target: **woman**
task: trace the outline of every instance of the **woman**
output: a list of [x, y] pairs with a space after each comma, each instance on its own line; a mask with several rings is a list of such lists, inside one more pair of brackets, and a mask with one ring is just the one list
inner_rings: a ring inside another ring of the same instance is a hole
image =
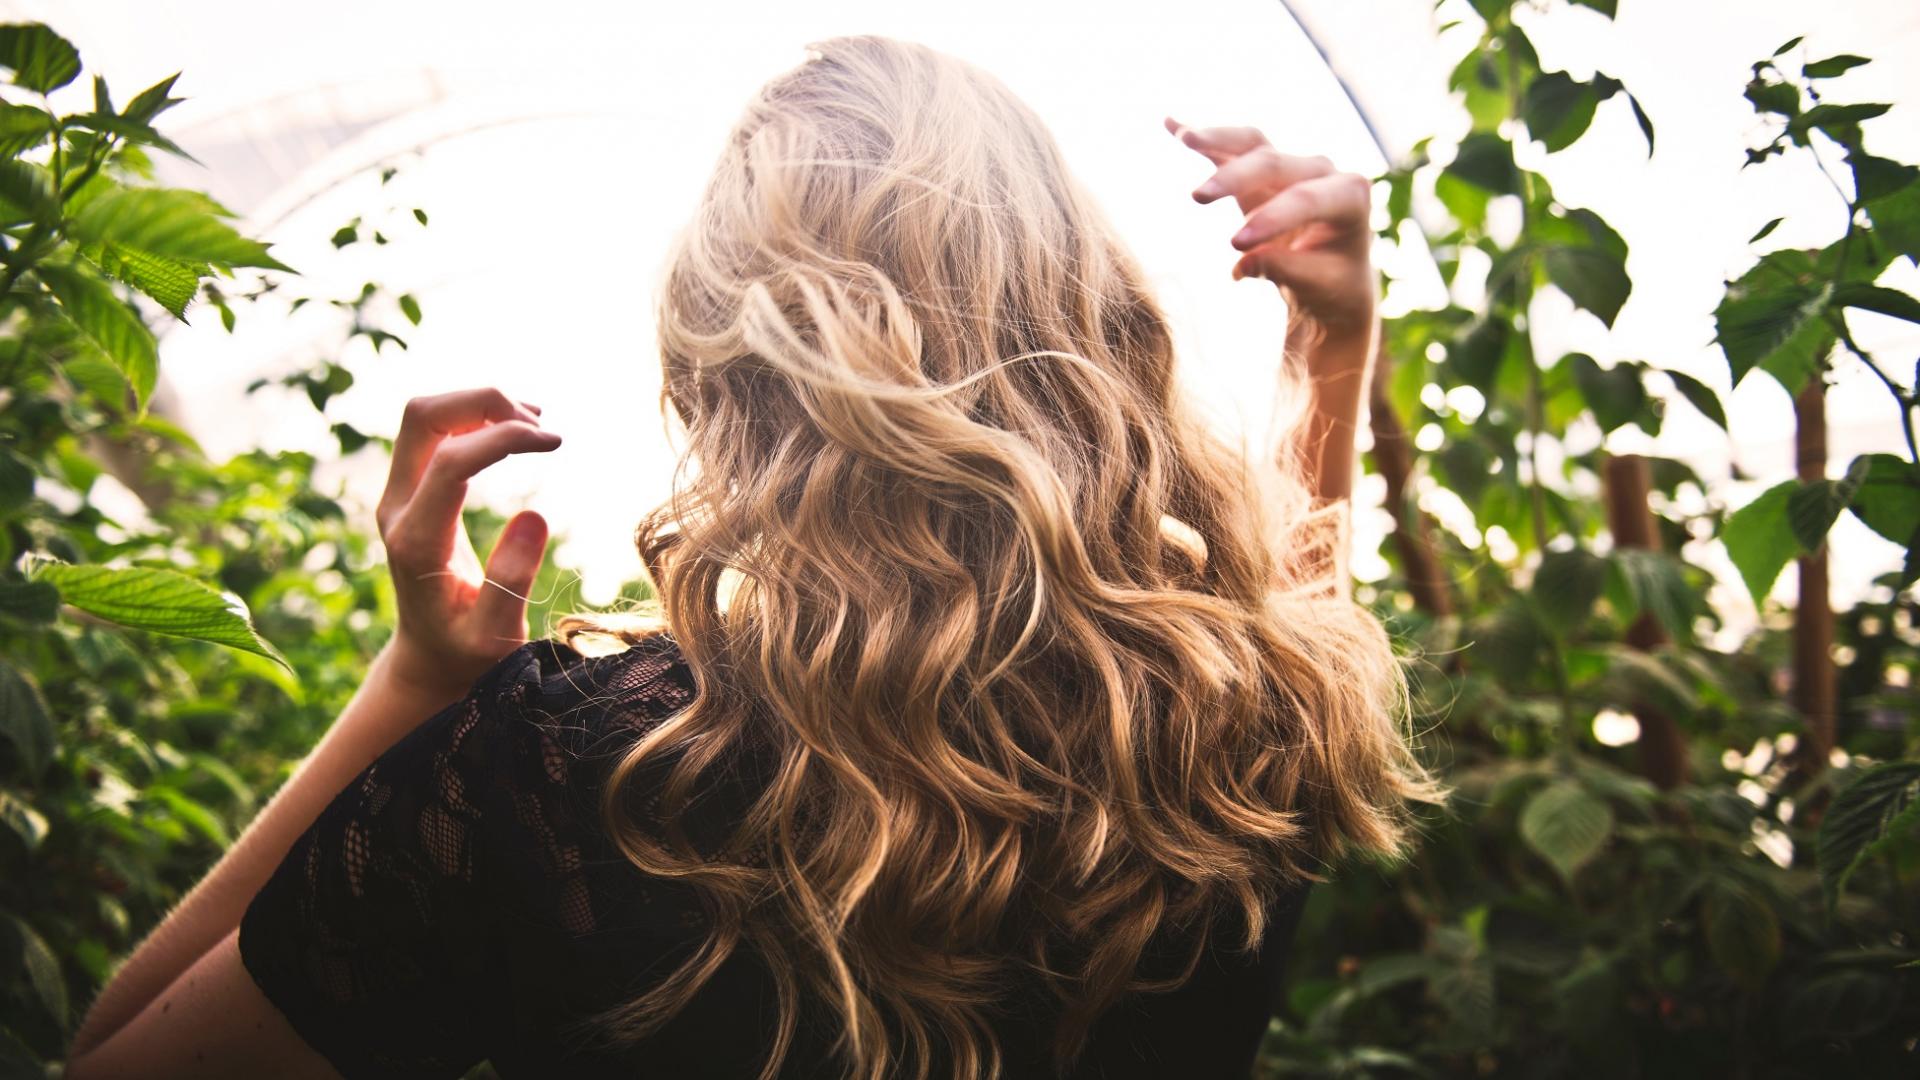
[[1288, 301], [1287, 347], [1306, 375], [1312, 408], [1268, 490], [1180, 402], [1166, 322], [1132, 261], [1032, 114], [993, 78], [928, 49], [875, 38], [829, 40], [750, 103], [674, 256], [660, 309], [665, 395], [689, 437], [675, 496], [637, 530], [665, 622], [650, 628], [570, 620], [571, 641], [622, 639], [624, 652], [525, 640], [524, 602], [547, 541], [537, 514], [512, 520], [482, 573], [458, 517], [468, 478], [507, 455], [554, 449], [535, 408], [486, 389], [415, 400], [405, 413], [379, 518], [400, 600], [399, 627], [352, 704], [244, 837], [120, 970], [80, 1029], [68, 1076], [456, 1076], [483, 1059], [507, 1076], [1247, 1075], [1308, 882], [1335, 856], [1400, 850], [1404, 800], [1434, 795], [1395, 723], [1404, 693], [1381, 625], [1349, 600], [1325, 529], [1349, 491], [1356, 418], [1375, 332], [1366, 180], [1273, 150], [1253, 129], [1169, 130], [1217, 167], [1195, 199], [1235, 198], [1247, 216], [1232, 274], [1276, 281]]

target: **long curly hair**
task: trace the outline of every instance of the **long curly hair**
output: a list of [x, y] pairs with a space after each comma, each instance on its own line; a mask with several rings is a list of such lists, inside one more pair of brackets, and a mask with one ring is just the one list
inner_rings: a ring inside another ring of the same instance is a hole
[[[1137, 267], [1036, 116], [997, 80], [938, 51], [874, 36], [826, 40], [750, 102], [672, 256], [659, 311], [664, 399], [687, 433], [672, 497], [636, 530], [664, 620], [699, 683], [696, 701], [633, 745], [607, 783], [603, 811], [624, 855], [645, 872], [689, 882], [710, 912], [705, 942], [668, 978], [604, 1019], [622, 1037], [640, 1037], [676, 1013], [743, 943], [768, 967], [779, 994], [779, 1022], [765, 1077], [789, 1054], [801, 1004], [826, 1006], [850, 1076], [997, 1075], [994, 1008], [1016, 982], [1038, 979], [1058, 998], [1056, 1064], [1069, 1064], [1102, 1011], [1127, 992], [1178, 983], [1142, 972], [1148, 944], [1174, 939], [1196, 959], [1212, 932], [1254, 949], [1276, 893], [1348, 853], [1400, 854], [1408, 827], [1405, 802], [1437, 795], [1403, 731], [1406, 689], [1382, 624], [1349, 598], [1326, 524], [1296, 471], [1261, 479], [1182, 402], [1168, 324]], [[682, 829], [689, 807], [749, 759], [765, 784], [704, 843]], [[567, 635], [609, 628], [585, 616], [560, 624]]]

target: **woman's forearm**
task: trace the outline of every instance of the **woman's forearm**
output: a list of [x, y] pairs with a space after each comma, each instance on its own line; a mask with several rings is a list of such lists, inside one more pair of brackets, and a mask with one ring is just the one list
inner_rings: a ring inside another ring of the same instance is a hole
[[1374, 327], [1370, 322], [1362, 329], [1328, 334], [1304, 319], [1288, 328], [1288, 356], [1301, 358], [1308, 374], [1312, 396], [1308, 415], [1296, 434], [1298, 458], [1304, 468], [1309, 487], [1319, 503], [1338, 501], [1351, 497], [1357, 456], [1355, 445], [1362, 403], [1366, 395], [1374, 346]]
[[382, 651], [371, 665], [368, 676], [340, 716], [289, 779], [213, 868], [127, 959], [95, 1001], [75, 1036], [72, 1052], [77, 1057], [105, 1041], [237, 926], [245, 909], [297, 839], [342, 788], [405, 733], [458, 698], [463, 688], [428, 685], [406, 674], [409, 664], [391, 648]]

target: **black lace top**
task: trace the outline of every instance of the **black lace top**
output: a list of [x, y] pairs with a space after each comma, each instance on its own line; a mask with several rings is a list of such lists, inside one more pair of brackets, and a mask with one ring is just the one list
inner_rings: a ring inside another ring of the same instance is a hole
[[[248, 972], [301, 1036], [347, 1077], [457, 1077], [485, 1060], [503, 1077], [618, 1076], [753, 1078], [763, 1063], [776, 1011], [771, 980], [743, 947], [660, 1032], [617, 1052], [581, 1038], [579, 1019], [632, 998], [674, 969], [705, 936], [701, 904], [685, 886], [643, 874], [616, 851], [599, 824], [597, 793], [607, 765], [651, 725], [689, 704], [696, 690], [691, 674], [671, 639], [662, 635], [618, 655], [588, 658], [555, 641], [530, 642], [502, 660], [463, 698], [402, 739], [349, 784], [294, 846], [244, 914], [238, 944]], [[1101, 1022], [1073, 1076], [1246, 1077], [1267, 1021], [1304, 892], [1296, 890], [1277, 907], [1267, 949], [1250, 959], [1221, 944], [1178, 992], [1138, 996], [1117, 1006]], [[1009, 1009], [998, 1035], [1009, 1076], [1046, 1076], [1051, 1020], [1039, 1009]], [[827, 1049], [833, 1029], [803, 1014], [784, 1077], [837, 1076]], [[1009, 1003], [1032, 999], [1010, 986]]]

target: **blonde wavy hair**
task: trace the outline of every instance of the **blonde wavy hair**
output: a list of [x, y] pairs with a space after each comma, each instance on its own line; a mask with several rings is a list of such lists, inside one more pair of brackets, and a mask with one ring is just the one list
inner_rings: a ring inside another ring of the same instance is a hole
[[[1350, 598], [1297, 473], [1256, 482], [1247, 463], [1182, 404], [1168, 325], [1133, 261], [1037, 117], [992, 76], [928, 48], [875, 37], [826, 40], [749, 103], [671, 260], [658, 318], [668, 404], [687, 432], [673, 497], [636, 530], [664, 620], [699, 683], [695, 702], [641, 738], [610, 776], [603, 811], [626, 857], [645, 872], [689, 882], [711, 913], [706, 940], [668, 979], [604, 1019], [621, 1038], [642, 1036], [676, 1013], [743, 943], [763, 961], [778, 987], [779, 1027], [763, 1076], [774, 1076], [790, 1050], [802, 998], [829, 1008], [849, 1075], [989, 1076], [1002, 1070], [991, 1017], [1010, 986], [1037, 976], [1059, 999], [1056, 1064], [1069, 1064], [1100, 1014], [1126, 992], [1177, 985], [1140, 972], [1148, 944], [1175, 939], [1193, 961], [1229, 914], [1237, 947], [1256, 948], [1276, 893], [1348, 853], [1398, 854], [1408, 825], [1403, 802], [1435, 795], [1401, 728], [1406, 690], [1383, 626]], [[766, 781], [717, 843], [696, 844], [679, 825], [702, 794], [750, 758]], [[576, 616], [562, 634], [641, 632]]]

